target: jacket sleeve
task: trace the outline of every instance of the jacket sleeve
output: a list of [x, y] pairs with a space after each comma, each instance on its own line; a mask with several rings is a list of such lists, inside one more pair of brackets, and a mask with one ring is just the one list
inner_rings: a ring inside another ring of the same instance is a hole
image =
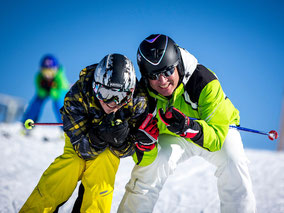
[[140, 166], [147, 166], [154, 162], [158, 154], [158, 149], [156, 144], [156, 147], [150, 151], [146, 152], [146, 151], [143, 152], [136, 149], [136, 151], [133, 155], [132, 157], [135, 163]]
[[237, 109], [233, 105], [230, 101], [225, 95], [218, 80], [216, 79], [208, 83], [202, 90], [198, 102], [198, 112], [201, 119], [196, 121], [200, 125], [202, 130], [202, 134], [196, 142], [193, 137], [192, 141], [206, 149], [210, 151], [217, 151], [221, 149], [228, 132], [230, 124], [239, 124], [239, 114]]
[[42, 74], [41, 76], [40, 72], [38, 72], [35, 77], [35, 85], [37, 97], [38, 95], [40, 98], [44, 98], [48, 96], [49, 95], [49, 91], [48, 91], [44, 88], [42, 87], [41, 83], [43, 79]]
[[[139, 88], [137, 94], [134, 99], [133, 104], [134, 102], [134, 114], [130, 120], [130, 124], [132, 124], [131, 134], [135, 135], [135, 134], [139, 127], [147, 116], [150, 111], [149, 110], [149, 98], [143, 86], [139, 85]], [[135, 163], [140, 166], [145, 166], [149, 165], [154, 161], [157, 156], [158, 152], [157, 145], [153, 150], [146, 152], [141, 151], [137, 149], [135, 149], [135, 151], [132, 157]]]
[[201, 147], [210, 151], [217, 151], [221, 149], [228, 132], [230, 124], [239, 124], [239, 113], [238, 111], [226, 96], [222, 89], [222, 88], [218, 79], [214, 73], [203, 65], [199, 64], [193, 74], [190, 78], [185, 88], [189, 98], [185, 98], [185, 100], [192, 108], [197, 114], [193, 116], [199, 119], [193, 122], [197, 125], [196, 126], [200, 131], [197, 136], [191, 139], [186, 139], [193, 142]]
[[60, 67], [59, 70], [58, 70], [53, 82], [52, 87], [50, 91], [50, 95], [52, 99], [56, 100], [62, 97], [62, 96], [64, 97], [69, 87], [69, 83], [67, 79], [64, 71], [63, 68]]
[[69, 137], [74, 149], [78, 155], [80, 157], [86, 160], [92, 159], [100, 153], [101, 151], [95, 149], [91, 144], [89, 140], [89, 131], [91, 131], [89, 127], [90, 125], [88, 122], [87, 108], [84, 104], [82, 95], [79, 91], [79, 84], [80, 83], [76, 82], [69, 91], [66, 95], [64, 102], [64, 106], [61, 108], [61, 112], [63, 121], [63, 128], [68, 137]]

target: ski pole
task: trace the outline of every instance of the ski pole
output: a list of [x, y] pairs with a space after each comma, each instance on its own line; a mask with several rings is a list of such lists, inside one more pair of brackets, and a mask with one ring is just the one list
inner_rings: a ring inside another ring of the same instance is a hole
[[[239, 126], [231, 125], [228, 127], [233, 128], [243, 131], [259, 134], [263, 135], [267, 135], [270, 140], [274, 140], [278, 138], [278, 132], [274, 130], [268, 131], [270, 132], [265, 132], [257, 130], [247, 128]], [[166, 112], [165, 116], [167, 117], [165, 118], [171, 119], [172, 117], [172, 112], [168, 111], [169, 112]], [[189, 118], [190, 119], [195, 120], [199, 120], [198, 119], [190, 117]]]
[[31, 129], [35, 126], [63, 126], [63, 123], [36, 123], [31, 119], [27, 119], [24, 124], [25, 128], [27, 129]]
[[272, 130], [268, 132], [264, 132], [257, 130], [247, 128], [239, 126], [230, 125], [230, 126], [228, 127], [233, 128], [243, 131], [254, 133], [258, 134], [267, 135], [270, 140], [273, 140], [278, 138], [278, 132], [274, 130]]
[[[239, 126], [230, 125], [230, 126], [228, 127], [233, 128], [243, 131], [259, 134], [263, 135], [267, 135], [270, 140], [274, 140], [278, 138], [278, 132], [274, 130], [268, 131], [270, 132], [265, 132], [257, 130], [247, 128]], [[24, 123], [26, 129], [31, 129], [35, 126], [63, 126], [63, 123], [33, 123], [35, 122], [31, 119], [29, 119], [25, 121], [25, 125]], [[166, 115], [167, 118], [170, 119], [172, 115], [170, 117], [170, 112], [167, 112]], [[197, 120], [196, 118], [188, 117], [193, 120]]]

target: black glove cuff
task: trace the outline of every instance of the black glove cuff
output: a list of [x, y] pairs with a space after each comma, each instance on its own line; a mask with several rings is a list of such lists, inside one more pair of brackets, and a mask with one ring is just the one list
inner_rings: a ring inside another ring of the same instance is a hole
[[144, 152], [140, 150], [135, 146], [135, 150], [137, 158], [137, 163], [135, 164], [139, 165], [143, 158], [144, 154]]

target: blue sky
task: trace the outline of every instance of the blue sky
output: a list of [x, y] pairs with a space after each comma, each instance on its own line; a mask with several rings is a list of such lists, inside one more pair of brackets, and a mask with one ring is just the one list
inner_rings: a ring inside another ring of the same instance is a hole
[[[28, 102], [33, 96], [35, 92], [34, 83], [34, 76], [38, 69], [40, 57], [48, 52], [54, 54], [64, 66], [69, 82], [74, 83], [78, 78], [80, 70], [88, 65], [96, 63], [105, 55], [114, 52], [124, 54], [134, 62], [138, 78], [140, 77], [136, 62], [136, 51], [141, 41], [151, 33], [161, 33], [169, 35], [178, 44], [186, 49], [198, 58], [199, 62], [214, 71], [217, 75], [225, 92], [240, 112], [242, 126], [263, 131], [274, 129], [280, 130], [280, 123], [281, 107], [284, 89], [284, 59], [284, 2], [271, 0], [247, 1], [178, 1], [79, 1], [37, 1], [33, 0], [25, 1], [17, 1], [1, 1], [0, 16], [0, 63], [1, 67], [0, 92], [6, 94], [23, 98]], [[267, 137], [250, 133], [242, 133], [244, 146], [249, 148], [270, 149], [275, 149], [277, 143], [269, 141]], [[44, 110], [41, 122], [55, 122], [49, 100]]]

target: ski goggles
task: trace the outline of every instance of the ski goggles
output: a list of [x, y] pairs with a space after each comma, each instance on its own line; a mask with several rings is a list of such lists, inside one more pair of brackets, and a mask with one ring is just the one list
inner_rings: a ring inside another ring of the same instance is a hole
[[113, 102], [115, 102], [116, 105], [122, 106], [128, 103], [129, 103], [132, 98], [132, 92], [128, 91], [129, 92], [123, 91], [119, 90], [121, 89], [108, 88], [102, 85], [95, 83], [94, 91], [96, 95], [97, 98], [107, 104]]
[[164, 70], [160, 71], [156, 73], [150, 74], [148, 74], [148, 78], [152, 80], [158, 80], [160, 75], [163, 75], [164, 77], [168, 77], [172, 75], [173, 74], [175, 70], [175, 66], [174, 65], [169, 67], [168, 67]]

